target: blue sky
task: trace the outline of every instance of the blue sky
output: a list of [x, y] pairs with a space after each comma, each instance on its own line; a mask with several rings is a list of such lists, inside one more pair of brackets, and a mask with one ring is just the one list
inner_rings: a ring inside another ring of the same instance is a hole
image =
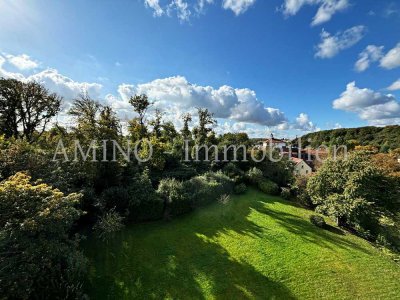
[[283, 136], [294, 136], [309, 131], [339, 127], [355, 127], [371, 124], [375, 125], [398, 124], [400, 117], [400, 74], [400, 1], [382, 0], [204, 0], [130, 0], [100, 1], [0, 0], [0, 75], [25, 80], [38, 80], [64, 96], [66, 109], [74, 96], [84, 89], [102, 102], [113, 106], [124, 120], [133, 116], [126, 100], [135, 92], [147, 92], [157, 106], [166, 110], [166, 116], [180, 127], [179, 114], [198, 106], [209, 107], [218, 116], [221, 131], [248, 131], [251, 136], [264, 134], [268, 130]]

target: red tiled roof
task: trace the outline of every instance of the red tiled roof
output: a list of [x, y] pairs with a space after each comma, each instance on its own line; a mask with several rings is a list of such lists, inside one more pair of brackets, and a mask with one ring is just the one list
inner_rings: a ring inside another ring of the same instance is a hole
[[304, 159], [300, 159], [295, 157], [290, 157], [290, 160], [294, 162], [295, 164], [296, 162], [296, 165], [302, 162], [303, 160]]

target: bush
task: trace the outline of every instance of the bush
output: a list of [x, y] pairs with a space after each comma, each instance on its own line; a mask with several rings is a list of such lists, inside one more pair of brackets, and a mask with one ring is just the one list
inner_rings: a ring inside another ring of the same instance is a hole
[[164, 205], [163, 201], [156, 192], [151, 183], [149, 176], [147, 168], [142, 174], [134, 178], [133, 183], [128, 187], [128, 191], [130, 196], [128, 207], [129, 211], [129, 219], [133, 221], [145, 221], [161, 219], [163, 214]]
[[265, 179], [258, 183], [258, 188], [263, 192], [270, 195], [279, 195], [279, 188], [277, 184], [269, 180]]
[[221, 172], [208, 172], [203, 175], [195, 177], [190, 180], [185, 182], [185, 186], [186, 190], [190, 192], [192, 196], [191, 197], [192, 206], [195, 207], [207, 204], [213, 202], [217, 201], [222, 195], [226, 194], [230, 194], [233, 190], [233, 184], [232, 180]]
[[244, 194], [247, 190], [247, 186], [243, 183], [239, 184], [234, 187], [234, 193], [237, 194]]
[[157, 190], [157, 194], [164, 200], [165, 206], [165, 214], [174, 216], [186, 213], [191, 210], [191, 204], [189, 195], [186, 190], [184, 183], [175, 179], [163, 179], [160, 183]]
[[96, 235], [103, 240], [107, 240], [109, 238], [113, 237], [115, 233], [119, 231], [124, 227], [123, 223], [123, 219], [118, 213], [113, 210], [110, 211], [104, 214], [104, 216], [100, 217], [100, 218], [93, 228]]
[[307, 176], [296, 176], [295, 182], [291, 189], [291, 191], [294, 196], [296, 202], [303, 206], [310, 208], [314, 208], [315, 206], [312, 202], [312, 201], [307, 191], [307, 184], [309, 177]]
[[235, 164], [231, 162], [226, 165], [225, 165], [223, 169], [223, 173], [227, 175], [230, 178], [236, 183], [240, 183], [243, 182], [244, 178], [244, 172]]
[[323, 217], [316, 215], [311, 215], [310, 218], [310, 222], [316, 226], [322, 228], [324, 228], [326, 225], [326, 223]]
[[292, 197], [291, 192], [289, 188], [282, 188], [281, 194], [280, 195], [283, 199], [288, 200], [290, 200]]
[[108, 211], [113, 209], [120, 214], [123, 215], [127, 214], [128, 209], [130, 201], [132, 196], [127, 188], [123, 187], [112, 187], [103, 191], [101, 198], [101, 205], [104, 210]]
[[70, 194], [66, 196], [58, 190], [42, 183], [33, 183], [30, 177], [22, 173], [17, 174], [0, 183], [0, 282], [1, 298], [8, 299], [50, 299], [81, 298], [81, 282], [86, 266], [86, 260], [78, 248], [78, 241], [69, 238], [71, 228], [82, 212], [75, 207], [79, 205], [81, 194]]
[[261, 170], [255, 167], [253, 168], [251, 168], [247, 173], [247, 177], [250, 183], [256, 185], [258, 185], [264, 178], [263, 179], [263, 174]]

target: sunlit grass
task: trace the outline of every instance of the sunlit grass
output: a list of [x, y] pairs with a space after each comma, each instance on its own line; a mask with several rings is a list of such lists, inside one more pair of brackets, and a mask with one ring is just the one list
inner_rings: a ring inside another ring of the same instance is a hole
[[91, 262], [88, 289], [90, 297], [94, 299], [164, 299], [288, 299], [292, 298], [313, 299], [395, 299], [400, 289], [400, 267], [363, 240], [333, 227], [329, 230], [323, 230], [312, 225], [308, 219], [312, 213], [289, 202], [251, 190], [246, 195], [231, 197], [229, 204], [216, 203], [170, 222], [135, 225], [127, 228], [108, 243], [89, 238], [83, 246]]

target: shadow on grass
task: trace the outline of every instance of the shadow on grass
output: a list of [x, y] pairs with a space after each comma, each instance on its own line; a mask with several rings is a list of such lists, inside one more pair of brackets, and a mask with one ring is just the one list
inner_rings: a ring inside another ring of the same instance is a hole
[[230, 234], [231, 231], [254, 238], [268, 238], [268, 228], [260, 226], [247, 218], [253, 210], [271, 217], [285, 229], [300, 236], [307, 241], [326, 247], [332, 247], [332, 244], [344, 248], [356, 248], [363, 251], [359, 246], [343, 239], [336, 228], [326, 231], [316, 228], [309, 222], [295, 215], [283, 212], [277, 212], [267, 207], [275, 202], [291, 205], [281, 200], [250, 191], [247, 195], [237, 198], [226, 206], [216, 204], [208, 208], [200, 208], [197, 212], [179, 218], [167, 223], [163, 222], [128, 227], [107, 244], [95, 239], [90, 239], [85, 242], [84, 249], [91, 262], [88, 287], [89, 296], [93, 299], [263, 299], [291, 299], [295, 298], [284, 284], [271, 280], [247, 262], [233, 259], [224, 247], [211, 240], [219, 234]]

